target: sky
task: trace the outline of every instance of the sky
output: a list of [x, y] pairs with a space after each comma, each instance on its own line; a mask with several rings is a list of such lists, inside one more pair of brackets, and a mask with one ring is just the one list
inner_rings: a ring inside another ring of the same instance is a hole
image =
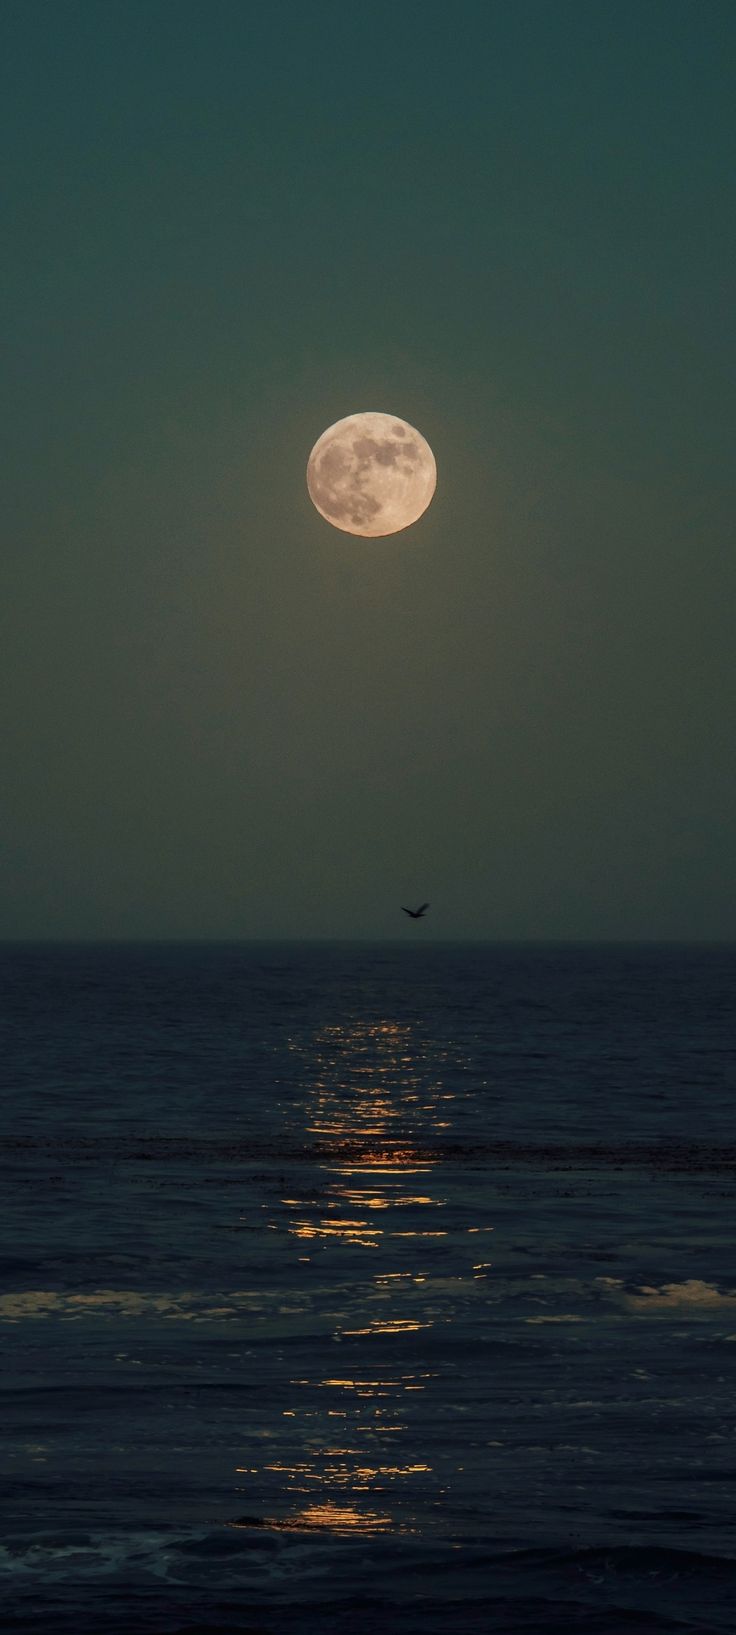
[[[731, 0], [374, 0], [366, 7], [325, 0], [4, 0], [0, 45], [3, 142], [4, 521], [0, 571], [0, 936], [7, 938], [259, 938], [718, 939], [736, 937], [736, 706], [734, 521], [735, 9]], [[437, 495], [416, 526], [384, 540], [358, 540], [329, 526], [310, 505], [304, 474], [311, 445], [335, 419], [368, 408], [396, 414], [421, 429], [438, 461]], [[431, 913], [417, 926], [398, 907], [428, 899]]]

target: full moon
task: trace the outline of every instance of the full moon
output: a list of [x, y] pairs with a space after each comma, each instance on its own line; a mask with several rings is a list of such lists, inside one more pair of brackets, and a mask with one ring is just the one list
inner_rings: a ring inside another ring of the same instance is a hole
[[428, 507], [436, 487], [436, 464], [430, 445], [414, 427], [396, 416], [376, 411], [351, 414], [327, 428], [313, 447], [307, 466], [307, 487], [313, 503], [322, 516], [335, 527], [352, 534], [367, 537], [379, 537], [395, 533], [413, 524]]

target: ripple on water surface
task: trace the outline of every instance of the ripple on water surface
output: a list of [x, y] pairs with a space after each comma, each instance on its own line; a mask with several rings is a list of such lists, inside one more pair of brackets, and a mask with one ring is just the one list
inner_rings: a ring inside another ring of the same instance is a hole
[[3, 1562], [17, 1627], [77, 1631], [144, 1629], [242, 1628], [244, 1615], [265, 1631], [374, 1630], [568, 1629], [729, 1631], [734, 1627], [732, 1379], [736, 1322], [732, 1253], [734, 1126], [732, 956], [726, 951], [228, 948], [5, 951], [2, 1019], [11, 1121], [1, 1154], [11, 1221], [0, 1314], [10, 1367], [6, 1432], [10, 1518]]

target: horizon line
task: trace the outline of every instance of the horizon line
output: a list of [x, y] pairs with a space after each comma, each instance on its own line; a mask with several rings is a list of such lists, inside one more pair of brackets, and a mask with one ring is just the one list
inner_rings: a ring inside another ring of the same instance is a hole
[[[404, 935], [359, 937], [320, 935], [293, 936], [201, 935], [34, 935], [0, 936], [0, 947], [31, 946], [233, 946], [274, 945], [313, 946], [319, 944], [353, 946], [383, 946], [390, 944], [399, 947], [419, 946], [418, 939], [411, 941], [408, 930]], [[666, 936], [475, 936], [427, 937], [420, 934], [422, 946], [566, 947], [727, 947], [736, 946], [736, 935], [707, 937]]]

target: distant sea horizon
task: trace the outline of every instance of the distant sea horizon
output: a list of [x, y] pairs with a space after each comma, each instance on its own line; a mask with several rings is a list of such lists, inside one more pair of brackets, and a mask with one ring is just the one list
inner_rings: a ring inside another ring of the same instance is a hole
[[390, 936], [292, 935], [159, 935], [119, 936], [107, 934], [84, 935], [0, 936], [0, 947], [62, 945], [142, 945], [165, 946], [172, 945], [255, 946], [263, 944], [292, 944], [296, 946], [330, 944], [349, 946], [369, 945], [420, 946], [428, 944], [446, 946], [481, 946], [491, 948], [643, 948], [736, 948], [736, 934], [725, 937], [554, 937], [430, 936], [420, 931], [414, 940], [409, 931], [403, 936], [398, 934]]

